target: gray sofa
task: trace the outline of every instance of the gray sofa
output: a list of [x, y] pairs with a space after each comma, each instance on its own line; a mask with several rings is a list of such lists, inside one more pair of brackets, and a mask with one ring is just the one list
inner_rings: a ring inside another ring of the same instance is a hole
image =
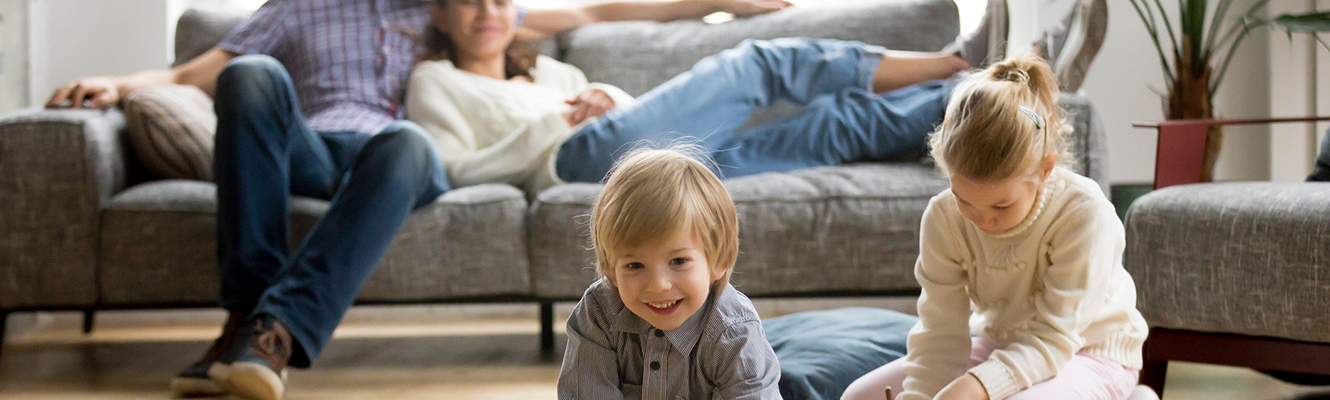
[[[0, 218], [0, 319], [9, 312], [39, 310], [85, 310], [90, 324], [91, 310], [215, 306], [218, 296], [215, 235], [215, 186], [206, 182], [157, 180], [145, 175], [121, 137], [125, 118], [115, 109], [102, 111], [25, 110], [0, 117]], [[745, 177], [726, 181], [741, 214], [741, 253], [733, 281], [743, 291], [755, 297], [917, 294], [912, 268], [917, 254], [919, 221], [929, 199], [948, 185], [932, 167], [915, 157], [887, 163], [870, 163]], [[451, 191], [413, 214], [359, 297], [360, 303], [530, 302], [542, 304], [542, 345], [552, 348], [553, 302], [576, 300], [594, 279], [584, 220], [600, 185], [575, 184], [548, 189], [530, 201], [515, 187], [485, 184]], [[901, 50], [937, 50], [958, 34], [958, 12], [953, 0], [899, 0], [811, 9], [793, 9], [751, 19], [711, 25], [700, 22], [602, 24], [571, 31], [546, 46], [548, 52], [583, 69], [591, 80], [612, 83], [636, 96], [684, 70], [702, 58], [738, 44], [742, 39], [802, 36], [859, 40]], [[1071, 141], [1079, 171], [1104, 183], [1104, 147], [1097, 117], [1087, 98], [1065, 93], [1060, 100], [1076, 129]], [[178, 60], [186, 60], [213, 46], [244, 13], [192, 10], [180, 19], [176, 43]], [[328, 205], [322, 201], [293, 197], [293, 241], [298, 240]]]

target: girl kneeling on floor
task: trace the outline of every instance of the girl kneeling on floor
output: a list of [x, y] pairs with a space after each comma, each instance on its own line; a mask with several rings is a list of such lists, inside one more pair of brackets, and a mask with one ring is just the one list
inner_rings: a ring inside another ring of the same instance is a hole
[[1048, 65], [1035, 55], [1024, 53], [966, 78], [956, 89], [939, 130], [930, 141], [932, 155], [941, 171], [950, 178], [951, 188], [933, 197], [922, 219], [920, 256], [914, 273], [922, 289], [918, 304], [919, 321], [909, 334], [907, 355], [858, 379], [845, 391], [844, 399], [883, 399], [889, 387], [896, 400], [933, 399], [1126, 399], [1137, 383], [1148, 326], [1135, 306], [1136, 293], [1132, 277], [1123, 269], [1124, 229], [1112, 206], [1097, 183], [1059, 164], [1068, 158], [1063, 135], [1072, 130], [1060, 116], [1056, 101], [1058, 89]]

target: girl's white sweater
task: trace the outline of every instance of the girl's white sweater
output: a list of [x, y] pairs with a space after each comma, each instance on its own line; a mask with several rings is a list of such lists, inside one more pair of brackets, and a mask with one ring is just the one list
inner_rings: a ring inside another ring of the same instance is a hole
[[[1020, 225], [1000, 235], [988, 235], [962, 217], [950, 189], [932, 198], [921, 223], [921, 253], [914, 273], [923, 290], [918, 303], [920, 320], [910, 333], [905, 368], [907, 375], [900, 400], [931, 399], [946, 385], [968, 371], [979, 379], [993, 400], [1000, 400], [1056, 375], [1075, 353], [1084, 352], [1139, 370], [1142, 365], [1142, 346], [1149, 328], [1135, 307], [1136, 297], [1133, 279], [1123, 267], [1124, 229], [1112, 206], [1094, 181], [1057, 166], [1046, 182], [1031, 213]], [[984, 335], [1004, 344], [980, 365], [967, 370], [972, 334]]]

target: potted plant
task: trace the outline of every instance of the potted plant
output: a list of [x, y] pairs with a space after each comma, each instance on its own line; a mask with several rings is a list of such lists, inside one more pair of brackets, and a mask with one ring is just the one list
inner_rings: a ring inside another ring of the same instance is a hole
[[[1213, 13], [1207, 13], [1210, 0], [1178, 0], [1178, 12], [1172, 16], [1164, 10], [1162, 0], [1130, 0], [1153, 40], [1164, 74], [1167, 93], [1161, 93], [1166, 119], [1209, 119], [1214, 117], [1213, 100], [1236, 53], [1237, 48], [1251, 32], [1259, 28], [1272, 25], [1286, 31], [1290, 36], [1294, 33], [1312, 33], [1314, 38], [1325, 47], [1326, 43], [1314, 33], [1330, 30], [1330, 13], [1288, 14], [1271, 19], [1264, 16], [1263, 10], [1268, 0], [1255, 1], [1245, 12], [1229, 16], [1233, 0], [1219, 0]], [[1212, 127], [1207, 135], [1201, 179], [1203, 183], [1213, 181], [1213, 169], [1219, 153], [1223, 135], [1219, 127]]]

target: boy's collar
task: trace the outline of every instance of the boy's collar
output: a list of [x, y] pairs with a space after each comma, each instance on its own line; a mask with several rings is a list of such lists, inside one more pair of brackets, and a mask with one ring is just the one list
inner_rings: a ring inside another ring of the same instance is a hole
[[[664, 331], [666, 339], [679, 351], [686, 356], [690, 354], [698, 341], [703, 330], [703, 321], [716, 307], [718, 296], [717, 291], [709, 291], [708, 299], [698, 311], [677, 328]], [[654, 334], [655, 327], [625, 307], [609, 326], [611, 331], [630, 333], [644, 335]], [[721, 290], [719, 294], [731, 290], [727, 287]]]

